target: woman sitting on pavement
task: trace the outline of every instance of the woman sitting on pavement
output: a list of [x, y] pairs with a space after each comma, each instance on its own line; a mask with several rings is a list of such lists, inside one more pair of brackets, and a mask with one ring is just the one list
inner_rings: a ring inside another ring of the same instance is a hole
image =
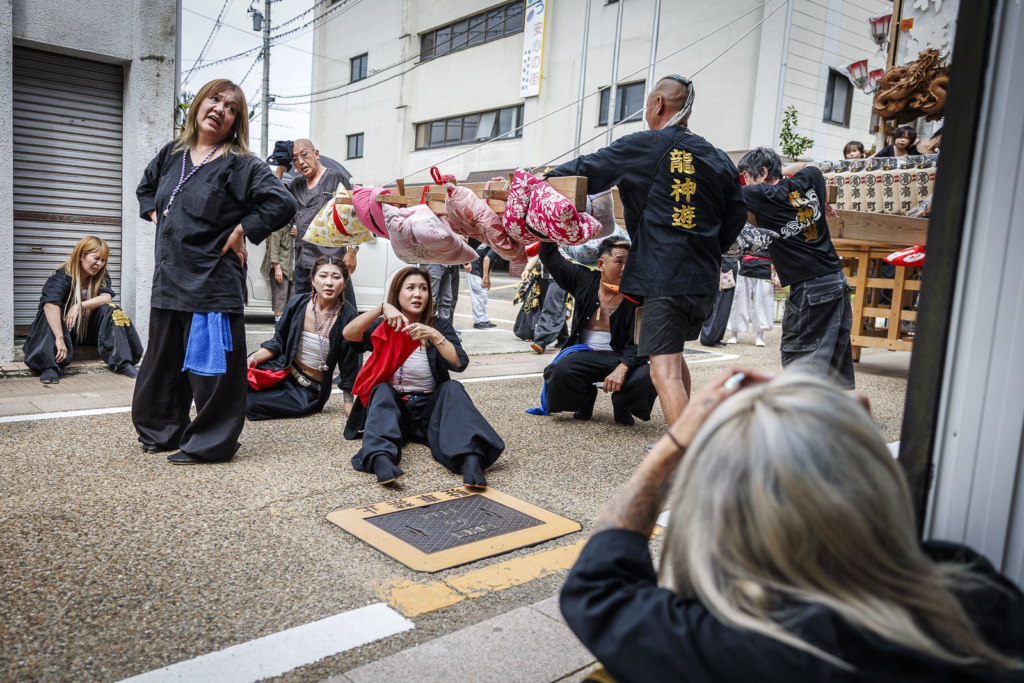
[[[986, 560], [962, 545], [918, 541], [910, 494], [903, 475], [867, 411], [856, 399], [821, 379], [793, 374], [774, 380], [746, 369], [739, 392], [726, 374], [702, 388], [601, 517], [561, 593], [561, 609], [570, 627], [619, 683], [639, 681], [799, 682], [804, 681], [1021, 681], [1024, 677], [1024, 595]], [[669, 484], [674, 478], [660, 571], [655, 574], [648, 543]]]
[[462, 384], [451, 380], [449, 371], [463, 372], [469, 361], [450, 320], [435, 316], [429, 274], [420, 268], [408, 267], [397, 273], [389, 290], [388, 302], [360, 315], [345, 327], [344, 337], [362, 350], [373, 349], [353, 387], [356, 400], [344, 432], [346, 440], [356, 439], [362, 433], [363, 446], [351, 460], [356, 471], [376, 473], [379, 484], [392, 482], [405, 474], [399, 467], [402, 446], [409, 440], [426, 442], [434, 458], [452, 472], [463, 475], [465, 485], [486, 487], [483, 470], [492, 465], [506, 445], [475, 406]]
[[47, 280], [43, 287], [38, 312], [30, 328], [23, 347], [24, 361], [31, 370], [40, 375], [41, 383], [59, 383], [59, 375], [72, 359], [74, 346], [96, 346], [100, 356], [114, 372], [133, 378], [138, 375], [135, 366], [142, 356], [144, 348], [138, 334], [126, 313], [112, 303], [114, 293], [106, 268], [109, 256], [109, 247], [103, 240], [93, 236], [84, 236], [76, 245], [66, 261]]
[[349, 272], [340, 257], [322, 255], [311, 267], [312, 295], [300, 294], [291, 298], [275, 328], [275, 335], [248, 357], [248, 367], [277, 372], [287, 370], [288, 374], [271, 386], [260, 390], [250, 387], [247, 397], [246, 416], [252, 421], [299, 416], [321, 412], [330, 397], [332, 386], [330, 380], [336, 367], [349, 346], [343, 335], [344, 327], [358, 315], [355, 306], [344, 298]]

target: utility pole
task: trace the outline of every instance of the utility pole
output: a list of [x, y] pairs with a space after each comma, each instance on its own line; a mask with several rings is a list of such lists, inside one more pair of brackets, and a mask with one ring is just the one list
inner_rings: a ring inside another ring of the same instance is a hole
[[[654, 21], [652, 31], [652, 43], [647, 77], [645, 91], [645, 106], [648, 97], [655, 84], [654, 78], [655, 74], [655, 66], [657, 59], [657, 55], [660, 26], [660, 14], [661, 0], [655, 0], [654, 9]], [[645, 116], [644, 120], [643, 129], [648, 129]]]
[[581, 54], [581, 61], [579, 85], [579, 101], [577, 105], [574, 157], [578, 157], [580, 153], [580, 148], [582, 128], [583, 108], [585, 94], [586, 78], [586, 70], [588, 54], [588, 44], [591, 4], [591, 0], [586, 0], [585, 13], [583, 24], [583, 42]]
[[268, 155], [269, 115], [269, 104], [271, 99], [269, 92], [270, 62], [270, 39], [271, 17], [271, 0], [265, 0], [265, 5], [263, 27], [263, 50], [262, 54], [263, 64], [263, 73], [261, 107], [262, 120], [261, 125], [261, 159], [265, 160]]
[[613, 56], [612, 76], [609, 91], [609, 107], [607, 123], [608, 129], [606, 140], [606, 146], [612, 144], [613, 131], [612, 129], [615, 122], [615, 112], [618, 105], [617, 101], [617, 86], [622, 24], [624, 0], [619, 0], [617, 10], [615, 34], [615, 42]]

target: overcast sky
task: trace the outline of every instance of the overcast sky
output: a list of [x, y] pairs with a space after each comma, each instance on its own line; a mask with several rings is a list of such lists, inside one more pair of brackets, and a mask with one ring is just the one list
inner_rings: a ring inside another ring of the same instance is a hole
[[[182, 69], [183, 91], [195, 93], [205, 82], [217, 78], [228, 78], [242, 85], [250, 111], [259, 111], [263, 63], [255, 63], [258, 53], [194, 71], [185, 82], [186, 75], [195, 62], [214, 27], [214, 21], [226, 0], [183, 0], [182, 25]], [[313, 27], [309, 26], [271, 46], [270, 91], [275, 94], [299, 94], [309, 92], [311, 82]], [[247, 13], [251, 0], [227, 0], [221, 26], [207, 48], [202, 63], [215, 61], [262, 45], [262, 33], [252, 30], [252, 19]], [[271, 106], [269, 118], [269, 150], [276, 141], [309, 137], [309, 104], [282, 106]], [[276, 27], [312, 8], [316, 0], [279, 0], [271, 4], [271, 24], [275, 33]], [[250, 127], [250, 147], [258, 154], [260, 147], [261, 119], [256, 117]], [[291, 30], [311, 21], [314, 15], [310, 13], [280, 30]], [[264, 0], [257, 0], [253, 6], [264, 12]]]

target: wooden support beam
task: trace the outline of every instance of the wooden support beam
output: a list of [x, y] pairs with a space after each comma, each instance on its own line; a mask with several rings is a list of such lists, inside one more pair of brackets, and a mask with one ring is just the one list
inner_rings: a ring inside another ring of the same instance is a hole
[[548, 178], [547, 181], [551, 187], [574, 203], [575, 208], [581, 212], [586, 211], [587, 193], [587, 177], [577, 176]]
[[928, 219], [843, 210], [836, 213], [843, 220], [836, 231], [835, 227], [830, 231], [833, 237], [850, 240], [876, 242], [909, 246], [926, 244], [927, 239]]

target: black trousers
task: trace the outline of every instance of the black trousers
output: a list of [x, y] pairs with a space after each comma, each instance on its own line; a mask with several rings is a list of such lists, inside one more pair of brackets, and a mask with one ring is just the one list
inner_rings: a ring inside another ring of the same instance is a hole
[[[201, 376], [182, 370], [193, 313], [165, 309], [151, 308], [149, 345], [137, 378], [132, 405], [132, 418], [140, 443], [164, 450], [178, 449], [194, 457], [210, 461], [228, 461], [234, 456], [244, 424], [248, 382], [247, 375], [245, 333], [243, 314], [229, 314], [233, 350], [226, 354], [227, 373], [219, 376]], [[193, 421], [190, 417], [190, 407], [194, 398], [197, 414]]]
[[452, 379], [441, 384], [434, 393], [405, 400], [390, 384], [380, 383], [371, 393], [365, 415], [362, 447], [352, 459], [352, 465], [359, 472], [373, 472], [372, 462], [375, 457], [382, 455], [389, 457], [397, 466], [400, 462], [402, 446], [409, 441], [426, 443], [435, 459], [453, 473], [460, 474], [463, 460], [466, 455], [478, 455], [484, 469], [494, 463], [505, 448], [505, 444], [475, 406], [462, 384]]
[[297, 417], [319, 412], [320, 389], [318, 383], [304, 388], [290, 373], [273, 386], [256, 392], [250, 385], [246, 398], [246, 417], [252, 421]]
[[844, 273], [840, 272], [791, 285], [782, 322], [781, 354], [783, 367], [829, 376], [837, 380], [842, 387], [849, 390], [854, 389], [855, 383], [851, 336], [853, 317], [850, 301], [851, 289]]
[[[544, 372], [546, 387], [546, 402], [549, 413], [580, 410], [594, 405], [600, 388], [594, 386], [596, 382], [602, 382], [619, 364], [619, 354], [613, 351], [580, 351], [562, 357], [557, 363], [547, 366]], [[620, 390], [610, 394], [615, 414], [628, 413], [645, 421], [650, 419], [652, 409], [658, 395], [650, 376], [650, 366], [645, 363], [628, 372]]]
[[735, 287], [719, 290], [715, 300], [714, 308], [711, 316], [705, 322], [700, 333], [700, 343], [705, 346], [714, 346], [720, 342], [727, 328], [735, 293]]
[[[128, 316], [115, 304], [105, 304], [94, 309], [90, 312], [86, 334], [79, 346], [96, 346], [100, 356], [113, 371], [120, 372], [130, 365], [136, 365], [142, 356], [144, 349], [140, 337]], [[24, 361], [31, 371], [39, 374], [48, 369], [62, 370], [72, 361], [74, 351], [72, 335], [61, 322], [67, 353], [65, 360], [58, 364], [56, 360], [56, 347], [52, 331], [44, 313], [40, 311], [30, 328], [23, 347]]]

